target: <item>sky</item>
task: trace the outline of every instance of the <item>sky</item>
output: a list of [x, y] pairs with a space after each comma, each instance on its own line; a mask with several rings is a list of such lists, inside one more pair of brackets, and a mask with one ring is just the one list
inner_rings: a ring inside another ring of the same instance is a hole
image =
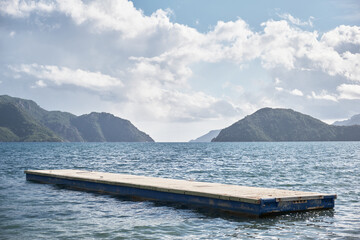
[[354, 0], [282, 1], [194, 0], [88, 0], [44, 0], [38, 1], [0, 0], [0, 94], [34, 100], [44, 109], [66, 111], [78, 115], [94, 112], [108, 112], [130, 121], [137, 127], [159, 142], [179, 142], [194, 139], [212, 130], [224, 128], [263, 107], [290, 108], [329, 123], [345, 119], [360, 113], [360, 1]]

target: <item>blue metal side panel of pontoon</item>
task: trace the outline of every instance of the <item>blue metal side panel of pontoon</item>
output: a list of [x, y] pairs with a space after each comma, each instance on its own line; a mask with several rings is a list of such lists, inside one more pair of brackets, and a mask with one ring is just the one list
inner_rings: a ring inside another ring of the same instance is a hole
[[296, 201], [277, 201], [276, 198], [270, 199], [262, 199], [260, 205], [261, 205], [260, 210], [260, 215], [274, 214], [279, 213], [294, 212], [310, 210], [317, 209], [329, 209], [334, 208], [334, 204], [335, 196], [324, 196], [323, 198], [319, 199], [313, 199], [305, 200], [300, 202]]

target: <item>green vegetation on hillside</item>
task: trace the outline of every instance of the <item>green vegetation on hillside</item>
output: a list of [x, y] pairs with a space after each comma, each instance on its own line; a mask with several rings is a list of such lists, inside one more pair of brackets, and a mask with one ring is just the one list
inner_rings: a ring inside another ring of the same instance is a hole
[[0, 137], [1, 141], [25, 141], [29, 142], [48, 141], [61, 141], [61, 138], [57, 137], [52, 131], [38, 123], [33, 119], [23, 110], [18, 106], [14, 104], [10, 103], [0, 103], [0, 125], [2, 128]]
[[0, 142], [15, 142], [20, 140], [18, 136], [12, 132], [9, 128], [4, 127], [0, 127]]
[[113, 142], [150, 142], [154, 141], [148, 135], [143, 132], [139, 131], [130, 121], [119, 118], [111, 114], [107, 113], [93, 113], [89, 114], [83, 115], [72, 120], [73, 125], [77, 128], [81, 135], [86, 141], [93, 142], [100, 142], [104, 141]]
[[92, 142], [105, 142], [109, 141], [114, 142], [153, 142], [152, 138], [143, 132], [140, 131], [128, 121], [107, 113], [94, 113], [83, 115], [78, 117], [70, 113], [57, 111], [47, 111], [38, 106], [34, 101], [6, 96], [0, 96], [0, 142], [19, 141], [29, 141], [33, 142], [48, 141]]
[[218, 142], [265, 141], [360, 141], [360, 126], [353, 126], [349, 127], [341, 126], [332, 126], [310, 116], [288, 109], [279, 109], [263, 108], [228, 127], [222, 130], [219, 134], [213, 141]]

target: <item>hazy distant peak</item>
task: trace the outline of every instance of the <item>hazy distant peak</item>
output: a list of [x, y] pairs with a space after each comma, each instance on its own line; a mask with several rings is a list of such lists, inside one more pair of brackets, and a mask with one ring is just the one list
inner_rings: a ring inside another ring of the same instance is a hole
[[360, 125], [360, 114], [358, 114], [353, 116], [349, 119], [341, 121], [337, 121], [333, 123], [333, 125], [342, 126], [343, 126]]
[[206, 134], [199, 137], [194, 140], [190, 140], [190, 142], [211, 142], [211, 140], [218, 136], [219, 132], [220, 134], [221, 129], [219, 130], [212, 130]]

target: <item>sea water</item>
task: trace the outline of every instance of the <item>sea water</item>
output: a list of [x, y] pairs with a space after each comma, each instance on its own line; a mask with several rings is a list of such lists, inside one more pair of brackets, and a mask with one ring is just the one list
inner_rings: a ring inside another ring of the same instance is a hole
[[[281, 143], [0, 143], [0, 239], [290, 239], [360, 239], [360, 142], [283, 142]], [[326, 193], [336, 193], [338, 197], [333, 210], [296, 213], [258, 219], [234, 216], [205, 209], [188, 208], [187, 206], [147, 201], [133, 201], [120, 197], [89, 192], [72, 190], [53, 185], [35, 183], [25, 181], [24, 169], [79, 169], [159, 177], [251, 186]]]

